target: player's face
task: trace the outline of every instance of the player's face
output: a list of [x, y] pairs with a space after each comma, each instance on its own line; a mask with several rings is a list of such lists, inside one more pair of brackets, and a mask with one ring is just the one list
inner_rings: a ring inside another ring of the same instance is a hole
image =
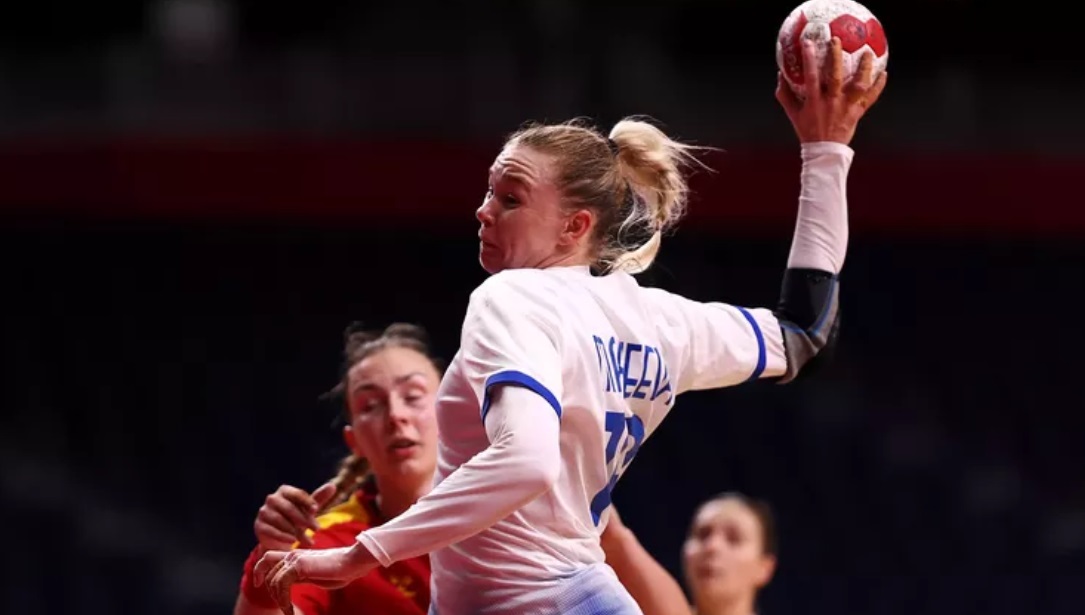
[[772, 557], [764, 554], [761, 524], [757, 516], [741, 501], [724, 499], [709, 502], [697, 512], [683, 550], [683, 564], [689, 585], [694, 595], [703, 599], [733, 600], [752, 595], [771, 579], [775, 563]]
[[584, 223], [582, 217], [587, 213], [572, 214], [563, 208], [560, 193], [555, 183], [553, 158], [528, 147], [512, 143], [501, 152], [490, 169], [488, 189], [483, 204], [475, 213], [481, 224], [479, 232], [481, 266], [490, 273], [517, 268], [542, 268], [558, 264], [577, 264], [569, 261], [580, 257], [580, 238], [586, 233], [577, 231], [576, 225]]
[[352, 423], [344, 431], [345, 439], [353, 452], [367, 460], [379, 484], [385, 485], [402, 481], [406, 489], [417, 481], [431, 481], [436, 465], [437, 431], [435, 412], [435, 398], [440, 376], [428, 358], [413, 350], [391, 346], [368, 357], [351, 368], [348, 374], [348, 405]]

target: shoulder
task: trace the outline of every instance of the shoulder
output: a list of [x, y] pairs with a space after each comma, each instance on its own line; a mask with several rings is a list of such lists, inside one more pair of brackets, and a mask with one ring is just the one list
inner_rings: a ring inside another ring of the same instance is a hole
[[494, 320], [520, 320], [525, 318], [540, 323], [551, 323], [560, 319], [558, 304], [565, 282], [553, 273], [546, 270], [530, 269], [507, 270], [491, 276], [481, 284], [472, 292], [468, 310], [469, 315], [476, 317], [481, 325], [493, 324]]
[[343, 523], [352, 523], [366, 525], [372, 525], [374, 521], [367, 500], [367, 496], [360, 491], [354, 493], [345, 501], [317, 517], [317, 523], [320, 529], [330, 528]]
[[555, 282], [555, 277], [545, 270], [533, 269], [513, 269], [500, 272], [489, 277], [474, 290], [471, 295], [472, 302], [481, 301], [522, 298], [524, 299], [533, 298], [545, 293], [547, 288], [552, 287]]

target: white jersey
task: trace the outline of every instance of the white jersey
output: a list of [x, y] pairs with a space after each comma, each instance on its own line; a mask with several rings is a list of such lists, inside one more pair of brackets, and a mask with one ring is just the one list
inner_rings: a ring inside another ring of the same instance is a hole
[[[462, 332], [461, 347], [444, 376], [438, 395], [439, 455], [434, 491], [397, 519], [359, 535], [359, 540], [384, 564], [431, 551], [433, 610], [437, 615], [626, 612], [639, 612], [605, 563], [598, 537], [606, 523], [611, 490], [643, 444], [674, 406], [676, 396], [685, 391], [723, 387], [785, 373], [787, 361], [779, 322], [771, 311], [692, 301], [659, 289], [643, 288], [627, 273], [593, 276], [586, 267], [508, 270], [491, 277], [473, 292]], [[536, 464], [554, 469], [544, 489], [529, 488]], [[493, 424], [515, 423], [517, 446], [498, 445], [509, 435]], [[501, 390], [500, 413], [490, 404], [497, 385], [514, 385]]]

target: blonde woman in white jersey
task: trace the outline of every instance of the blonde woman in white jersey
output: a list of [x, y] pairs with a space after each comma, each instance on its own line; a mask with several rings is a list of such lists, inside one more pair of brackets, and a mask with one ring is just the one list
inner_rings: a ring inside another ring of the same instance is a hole
[[[687, 191], [681, 168], [691, 160], [689, 149], [645, 122], [621, 121], [605, 136], [580, 125], [534, 126], [512, 135], [490, 169], [488, 194], [478, 210], [481, 264], [492, 276], [473, 292], [463, 326], [460, 349], [444, 376], [438, 393], [439, 457], [434, 489], [394, 520], [359, 535], [355, 546], [321, 551], [268, 552], [256, 567], [257, 583], [266, 581], [290, 614], [289, 585], [300, 582], [336, 587], [382, 565], [430, 552], [433, 569], [431, 611], [439, 615], [517, 614], [627, 615], [641, 612], [605, 562], [598, 538], [607, 520], [610, 492], [646, 438], [655, 431], [681, 392], [728, 386], [760, 378], [788, 382], [831, 340], [837, 318], [837, 280], [847, 246], [846, 179], [853, 153], [848, 146], [860, 117], [882, 92], [886, 76], [872, 79], [869, 57], [852, 80], [844, 81], [838, 40], [820, 81], [813, 49], [806, 49], [808, 99], [800, 101], [781, 85], [777, 93], [802, 143], [803, 170], [797, 222], [778, 309], [746, 309], [719, 303], [700, 303], [657, 289], [641, 288], [630, 274], [648, 267], [659, 247], [660, 235], [681, 215]], [[630, 252], [626, 244], [641, 232], [652, 238]]]

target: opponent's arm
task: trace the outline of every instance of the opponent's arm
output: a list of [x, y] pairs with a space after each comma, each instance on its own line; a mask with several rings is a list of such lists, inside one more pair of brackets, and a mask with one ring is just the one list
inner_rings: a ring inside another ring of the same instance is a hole
[[[336, 487], [330, 483], [322, 486], [311, 494], [295, 486], [283, 485], [267, 496], [254, 521], [254, 530], [258, 543], [245, 562], [239, 595], [234, 607], [234, 615], [272, 615], [280, 612], [278, 605], [266, 588], [254, 587], [253, 572], [256, 563], [266, 550], [277, 549], [309, 548], [314, 546], [315, 532], [321, 528], [320, 519], [314, 517], [336, 494]], [[306, 586], [304, 600], [306, 608], [295, 605], [295, 611], [300, 615], [319, 615], [325, 611], [329, 603], [327, 593], [319, 588]]]
[[[281, 615], [281, 609], [277, 606], [268, 607], [254, 604], [247, 599], [244, 595], [239, 595], [234, 608], [233, 615]], [[294, 615], [314, 615], [303, 613], [295, 604], [294, 609]]]
[[632, 531], [621, 520], [616, 510], [612, 507], [608, 523], [601, 536], [601, 544], [606, 556], [606, 561], [613, 569], [622, 584], [638, 604], [645, 615], [692, 615], [692, 610], [680, 585], [670, 574], [643, 546]]
[[[274, 599], [264, 587], [256, 587], [253, 578], [255, 566], [264, 552], [263, 548], [257, 546], [250, 554], [244, 565], [244, 570], [240, 591], [235, 604], [233, 615], [281, 615], [282, 611]], [[294, 604], [293, 609], [295, 615], [320, 615], [319, 611], [305, 613]]]

